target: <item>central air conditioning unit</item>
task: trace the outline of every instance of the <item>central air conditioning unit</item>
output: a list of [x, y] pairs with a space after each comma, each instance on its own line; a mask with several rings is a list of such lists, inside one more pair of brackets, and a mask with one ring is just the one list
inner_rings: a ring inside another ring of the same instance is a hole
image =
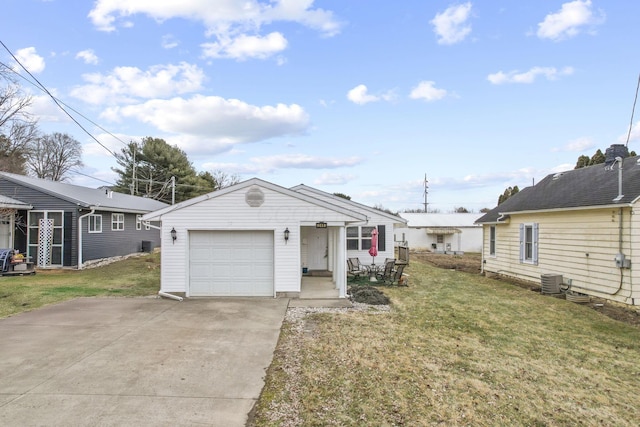
[[541, 294], [557, 294], [561, 293], [560, 288], [563, 282], [563, 276], [556, 274], [541, 274]]

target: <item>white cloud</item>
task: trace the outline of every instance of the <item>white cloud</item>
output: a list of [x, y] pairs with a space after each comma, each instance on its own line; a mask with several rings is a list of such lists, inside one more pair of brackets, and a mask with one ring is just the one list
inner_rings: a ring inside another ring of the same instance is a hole
[[591, 139], [586, 137], [581, 137], [570, 141], [563, 147], [559, 149], [558, 148], [551, 150], [555, 152], [561, 151], [574, 152], [583, 152], [586, 150], [592, 149], [596, 146], [595, 142]]
[[[37, 117], [39, 123], [48, 122], [57, 123], [66, 122], [70, 122], [71, 120], [53, 101], [49, 95], [38, 95], [36, 96], [32, 96], [31, 100], [32, 100], [31, 104], [28, 108], [29, 113]], [[54, 96], [58, 96], [56, 90], [52, 88], [50, 91]]]
[[264, 37], [256, 36], [241, 35], [235, 38], [220, 37], [217, 42], [202, 44], [203, 52], [203, 57], [216, 58], [231, 58], [241, 60], [245, 60], [251, 58], [265, 59], [278, 53], [286, 49], [288, 42], [280, 32], [273, 32]]
[[363, 105], [367, 103], [379, 101], [380, 98], [376, 96], [368, 94], [368, 89], [366, 85], [361, 84], [352, 89], [348, 91], [347, 96], [348, 99], [356, 104]]
[[76, 87], [71, 91], [71, 95], [86, 102], [97, 105], [112, 102], [132, 102], [136, 99], [142, 98], [147, 99], [172, 96], [178, 94], [190, 93], [201, 89], [205, 77], [203, 71], [195, 65], [184, 63], [152, 66], [146, 72], [136, 67], [117, 67], [109, 74], [94, 73], [82, 75], [84, 79], [88, 84]]
[[277, 21], [295, 22], [318, 31], [327, 36], [338, 34], [343, 24], [336, 20], [331, 11], [313, 7], [314, 0], [275, 0], [271, 1], [247, 0], [243, 1], [229, 0], [183, 0], [176, 2], [114, 0], [97, 0], [88, 15], [95, 27], [103, 31], [115, 31], [117, 24], [122, 20], [137, 14], [146, 15], [159, 22], [174, 18], [180, 18], [204, 23], [208, 35], [221, 35], [238, 34], [249, 30], [258, 31], [262, 26]]
[[629, 132], [629, 130], [624, 134], [619, 137], [618, 140], [621, 143], [626, 143], [628, 138], [629, 142], [633, 141], [640, 140], [640, 121], [637, 121], [631, 128], [631, 132]]
[[490, 74], [487, 78], [491, 83], [496, 85], [510, 83], [516, 83], [529, 84], [534, 82], [538, 76], [543, 76], [548, 80], [554, 80], [559, 77], [573, 74], [574, 70], [572, 67], [565, 67], [559, 70], [554, 67], [534, 67], [525, 72], [511, 71], [507, 73], [500, 71], [494, 74]]
[[172, 49], [178, 46], [179, 42], [174, 35], [170, 34], [167, 34], [162, 37], [161, 44], [161, 46], [165, 49]]
[[412, 90], [410, 94], [410, 99], [422, 99], [428, 101], [436, 101], [442, 99], [447, 96], [447, 91], [443, 89], [439, 89], [435, 87], [435, 82], [431, 81], [422, 81], [414, 88]]
[[139, 141], [144, 137], [137, 135], [130, 135], [118, 133], [111, 134], [105, 133], [101, 133], [93, 135], [103, 146], [99, 144], [92, 139], [87, 143], [83, 144], [83, 156], [107, 157], [111, 158], [111, 154], [102, 146], [106, 147], [114, 153], [120, 153], [127, 143], [131, 141]]
[[[393, 90], [388, 91], [379, 95], [373, 95], [368, 93], [368, 89], [366, 85], [361, 84], [348, 91], [347, 98], [352, 102], [357, 104], [362, 105], [372, 102], [377, 102], [381, 100], [388, 101], [390, 102], [395, 100], [397, 97]], [[326, 102], [322, 101], [321, 100], [321, 104], [326, 107], [327, 106]]]
[[189, 99], [178, 97], [166, 100], [156, 99], [140, 104], [110, 108], [102, 116], [112, 119], [132, 118], [144, 123], [152, 125], [160, 131], [172, 134], [183, 135], [181, 148], [204, 152], [215, 152], [228, 151], [236, 144], [260, 141], [275, 137], [305, 134], [309, 125], [309, 115], [298, 105], [253, 106], [239, 100], [210, 96], [196, 95]]
[[342, 185], [354, 180], [356, 176], [352, 174], [339, 174], [325, 173], [321, 175], [321, 176], [314, 180], [314, 185]]
[[598, 17], [593, 13], [591, 0], [577, 0], [565, 3], [558, 12], [547, 15], [543, 21], [538, 24], [537, 36], [544, 39], [561, 40], [575, 36], [580, 33], [582, 28], [586, 26], [592, 27], [604, 21], [604, 15], [602, 12]]
[[471, 25], [466, 25], [471, 13], [472, 6], [471, 1], [463, 4], [449, 7], [444, 12], [436, 14], [435, 18], [431, 22], [434, 28], [434, 31], [438, 37], [438, 44], [448, 45], [460, 42], [466, 38], [471, 32]]
[[250, 158], [248, 163], [236, 164], [238, 163], [207, 163], [203, 164], [203, 168], [207, 170], [222, 170], [229, 173], [246, 174], [272, 173], [280, 169], [333, 169], [358, 165], [362, 160], [356, 157], [343, 159], [339, 158], [332, 158], [318, 157], [302, 154], [289, 154], [285, 155], [279, 155]]
[[[26, 48], [20, 49], [15, 52], [15, 56], [20, 63], [31, 73], [39, 73], [45, 70], [45, 62], [43, 57], [37, 54], [35, 47], [28, 47]], [[16, 71], [18, 71], [23, 67], [19, 67], [16, 63]]]
[[81, 59], [87, 64], [97, 65], [99, 60], [92, 49], [89, 49], [78, 52], [75, 57], [77, 59]]

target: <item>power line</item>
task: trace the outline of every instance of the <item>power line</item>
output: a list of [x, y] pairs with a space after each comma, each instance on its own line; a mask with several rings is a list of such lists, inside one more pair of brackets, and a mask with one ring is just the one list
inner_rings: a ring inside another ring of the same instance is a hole
[[633, 121], [636, 104], [638, 96], [638, 90], [640, 87], [640, 74], [639, 74], [637, 86], [633, 105], [632, 109], [631, 118], [626, 144], [624, 145], [628, 146], [629, 141], [633, 125]]
[[37, 84], [54, 102], [59, 108], [91, 138], [108, 152], [115, 158], [116, 158], [115, 152], [113, 152], [96, 138], [70, 114], [42, 83], [20, 62], [9, 48], [0, 40], [0, 43], [16, 62]]
[[94, 176], [83, 173], [76, 170], [70, 170], [70, 172], [75, 174], [83, 176], [94, 179], [94, 180], [102, 182], [107, 184], [111, 186], [114, 186], [115, 184], [111, 182], [103, 180]]
[[[92, 124], [112, 137], [120, 142], [127, 147], [127, 143], [114, 134], [80, 112], [60, 99], [56, 98], [57, 101], [80, 116], [84, 119]], [[7, 70], [13, 73], [20, 78], [26, 82], [30, 84], [39, 90], [44, 91], [42, 88], [16, 71], [12, 69], [9, 65], [1, 61], [0, 60], [0, 65], [4, 66]]]

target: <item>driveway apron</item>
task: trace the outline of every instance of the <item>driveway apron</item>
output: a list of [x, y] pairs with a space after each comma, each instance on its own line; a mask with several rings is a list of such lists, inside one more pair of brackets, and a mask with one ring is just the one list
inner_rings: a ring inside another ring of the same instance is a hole
[[258, 298], [234, 299], [191, 299], [180, 302], [155, 298], [81, 298], [0, 320], [0, 425], [27, 426], [125, 426], [182, 426], [197, 425], [220, 426], [244, 426], [249, 412], [258, 398], [264, 383], [265, 372], [271, 362], [289, 299]]

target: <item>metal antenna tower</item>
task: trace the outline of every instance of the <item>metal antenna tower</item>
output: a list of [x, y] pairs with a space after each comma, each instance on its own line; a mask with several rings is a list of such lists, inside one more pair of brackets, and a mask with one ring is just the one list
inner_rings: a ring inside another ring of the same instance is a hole
[[428, 211], [428, 204], [427, 200], [428, 192], [428, 182], [426, 173], [425, 172], [424, 185], [424, 213], [427, 213]]

